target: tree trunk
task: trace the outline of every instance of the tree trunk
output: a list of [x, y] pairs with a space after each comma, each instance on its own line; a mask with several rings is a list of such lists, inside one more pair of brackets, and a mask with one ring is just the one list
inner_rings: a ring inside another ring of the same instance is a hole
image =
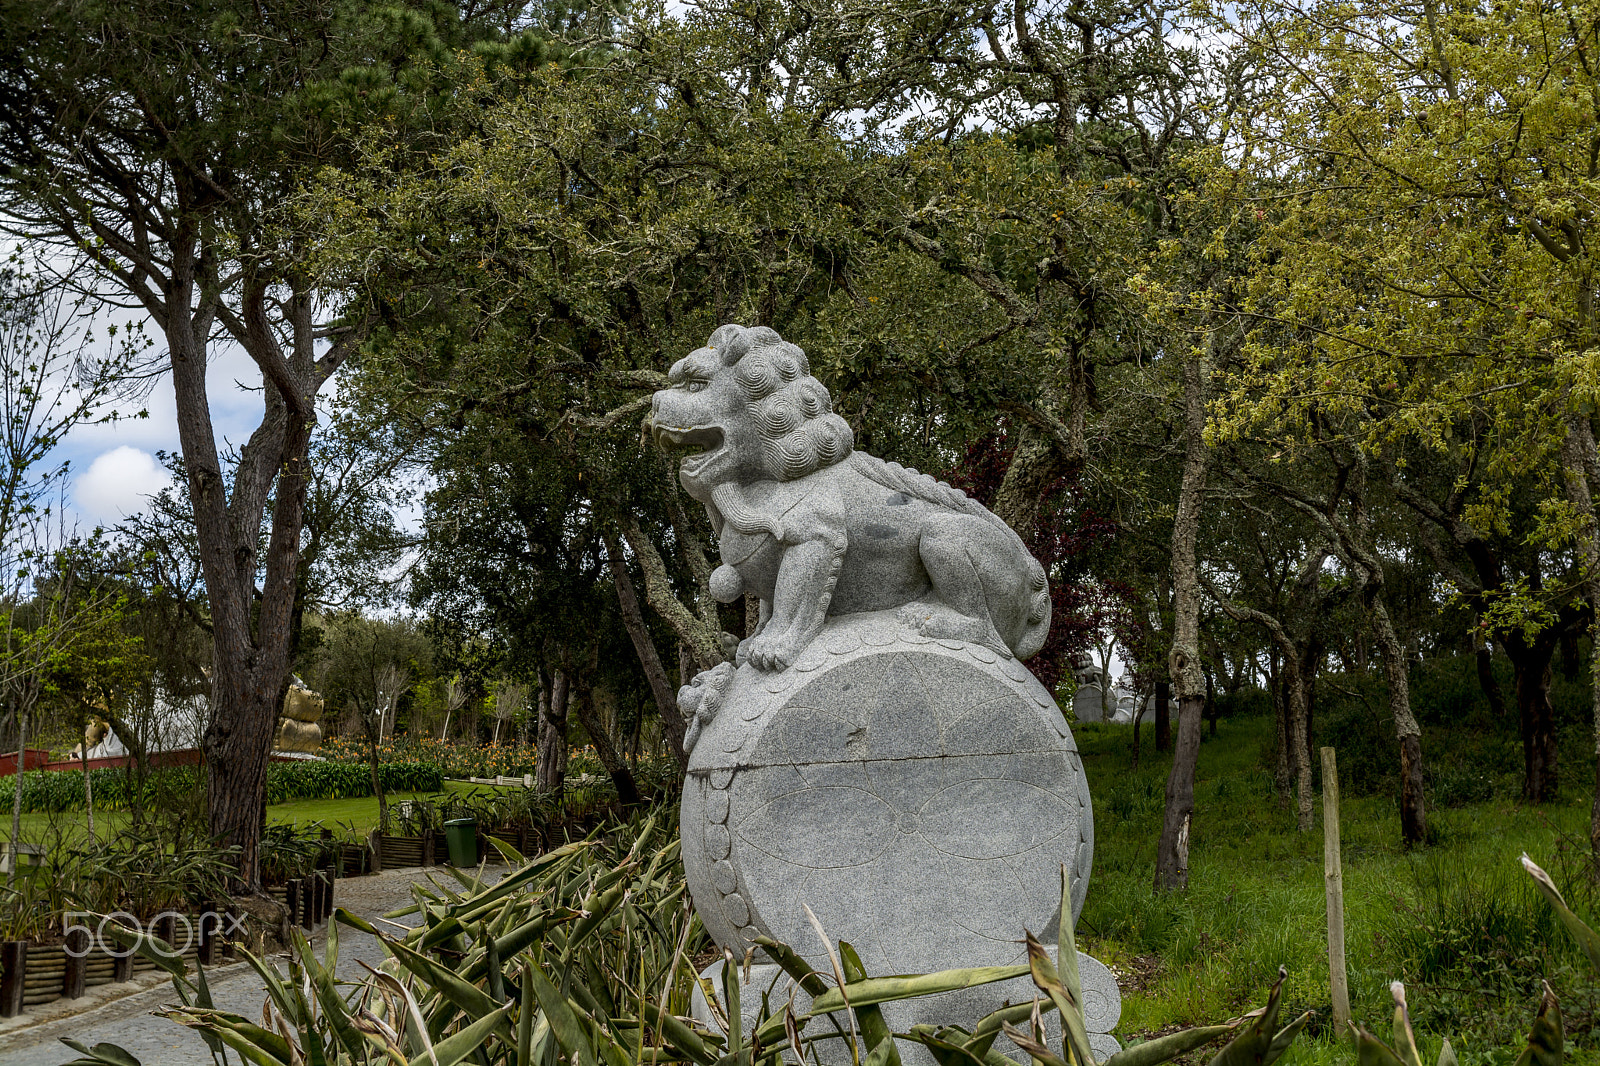
[[1067, 468], [1067, 462], [1056, 443], [1026, 423], [1018, 421], [1014, 428], [1016, 443], [1011, 460], [996, 492], [991, 510], [1015, 531], [1025, 544], [1031, 543], [1035, 535], [1042, 500], [1049, 487], [1060, 479]]
[[560, 794], [564, 787], [564, 777], [567, 760], [567, 711], [569, 684], [567, 672], [563, 669], [554, 672], [548, 703], [542, 707], [543, 715], [540, 724], [537, 769], [537, 787], [540, 791]]
[[15, 714], [17, 725], [18, 742], [13, 790], [13, 812], [9, 846], [10, 850], [6, 881], [8, 887], [12, 884], [16, 876], [20, 859], [18, 847], [20, 839], [23, 791], [23, 777], [25, 770], [26, 742], [26, 716], [19, 706]]
[[1549, 701], [1549, 692], [1552, 676], [1551, 664], [1555, 641], [1538, 638], [1511, 655], [1514, 672], [1514, 696], [1517, 706], [1524, 758], [1523, 798], [1534, 803], [1545, 803], [1555, 800], [1558, 789], [1558, 760], [1553, 711]]
[[1133, 721], [1132, 740], [1132, 768], [1137, 769], [1140, 764], [1141, 754], [1141, 727], [1145, 709], [1143, 702], [1137, 707]]
[[1373, 600], [1371, 611], [1386, 675], [1390, 710], [1394, 720], [1400, 753], [1401, 789], [1399, 798], [1403, 847], [1422, 845], [1426, 840], [1426, 814], [1423, 790], [1423, 766], [1420, 742], [1420, 727], [1409, 705], [1408, 662], [1402, 646], [1394, 631], [1383, 600], [1380, 596]]
[[1171, 743], [1169, 701], [1170, 703], [1170, 683], [1164, 680], [1155, 682], [1155, 715], [1154, 722], [1156, 751], [1163, 752], [1169, 750]]
[[1268, 686], [1272, 704], [1275, 727], [1275, 754], [1273, 772], [1275, 794], [1279, 808], [1287, 809], [1290, 797], [1291, 776], [1289, 755], [1288, 702], [1286, 698], [1285, 680], [1279, 666], [1278, 654], [1275, 648], [1269, 659]]
[[[1584, 590], [1590, 609], [1591, 657], [1590, 666], [1591, 726], [1596, 762], [1596, 789], [1591, 802], [1590, 833], [1591, 857], [1596, 869], [1600, 871], [1600, 528], [1597, 523], [1590, 486], [1590, 477], [1597, 472], [1596, 450], [1592, 427], [1588, 416], [1581, 415], [1571, 419], [1563, 451], [1564, 476], [1569, 500], [1584, 523], [1577, 540], [1584, 563]], [[1572, 658], [1577, 658], [1575, 646]]]
[[1297, 828], [1300, 832], [1310, 832], [1313, 826], [1313, 789], [1309, 734], [1309, 711], [1307, 701], [1307, 687], [1299, 675], [1299, 669], [1297, 664], [1286, 681], [1289, 692], [1289, 736], [1294, 760]]
[[1157, 892], [1186, 889], [1188, 882], [1188, 852], [1194, 801], [1194, 784], [1205, 699], [1199, 647], [1199, 620], [1201, 601], [1196, 545], [1200, 515], [1207, 482], [1209, 453], [1205, 442], [1207, 361], [1202, 349], [1195, 348], [1183, 363], [1185, 459], [1170, 548], [1174, 611], [1173, 639], [1168, 663], [1169, 679], [1176, 691], [1179, 707], [1178, 742], [1166, 787], [1164, 819], [1156, 857], [1155, 885]]
[[1475, 640], [1475, 658], [1479, 685], [1489, 704], [1490, 710], [1495, 718], [1502, 720], [1507, 712], [1502, 692], [1493, 670], [1493, 648], [1484, 637], [1478, 636]]
[[379, 805], [379, 826], [381, 832], [387, 833], [389, 825], [386, 795], [383, 787], [378, 756], [378, 745], [369, 741], [369, 764], [372, 786]]
[[1316, 685], [1321, 666], [1326, 659], [1324, 642], [1315, 636], [1313, 623], [1307, 620], [1307, 628], [1314, 631], [1308, 636], [1303, 631], [1300, 635], [1304, 637], [1300, 660], [1300, 675], [1303, 692], [1302, 710], [1305, 726], [1305, 756], [1308, 766], [1312, 761], [1312, 743], [1314, 735], [1314, 720], [1316, 704]]
[[86, 821], [86, 828], [89, 839], [92, 845], [96, 839], [94, 823], [93, 795], [92, 782], [88, 760], [87, 726], [85, 726], [83, 738], [79, 746], [80, 754], [80, 761], [84, 782]]
[[[266, 794], [266, 770], [278, 701], [256, 691], [256, 671], [228, 669], [218, 664], [213, 685], [213, 720], [202, 748], [206, 764], [208, 832], [223, 845], [239, 847], [239, 879], [248, 891], [259, 891], [259, 846], [262, 812]], [[234, 708], [232, 716], [214, 708]]]
[[724, 661], [719, 631], [686, 607], [676, 596], [664, 560], [634, 519], [629, 518], [622, 534], [639, 562], [645, 581], [646, 600], [671, 627], [681, 642], [689, 646], [699, 663], [701, 669], [709, 669]]
[[1206, 717], [1209, 737], [1215, 738], [1217, 734], [1218, 713], [1213, 674], [1207, 670], [1206, 675]]
[[687, 756], [684, 750], [685, 722], [677, 706], [675, 690], [671, 684], [642, 614], [632, 580], [616, 536], [608, 534], [604, 539], [608, 566], [618, 598], [621, 616], [647, 679], [671, 750], [682, 771], [687, 769]]
[[597, 756], [613, 782], [620, 801], [626, 808], [639, 805], [641, 798], [634, 778], [626, 762], [617, 752], [611, 735], [597, 714], [593, 696], [592, 669], [578, 671], [573, 683], [575, 691], [578, 718], [595, 748]]

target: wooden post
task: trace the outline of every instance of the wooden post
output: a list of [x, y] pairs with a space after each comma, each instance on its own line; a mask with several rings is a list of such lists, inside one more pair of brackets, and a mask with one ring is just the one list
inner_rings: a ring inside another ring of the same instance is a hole
[[383, 869], [382, 836], [380, 830], [374, 829], [369, 835], [369, 848], [371, 855], [371, 872], [375, 874], [381, 873]]
[[218, 944], [220, 920], [213, 902], [204, 900], [200, 906], [197, 936], [197, 962], [202, 965], [215, 965], [218, 957]]
[[0, 997], [0, 1017], [15, 1017], [23, 1012], [24, 987], [26, 979], [27, 941], [7, 941], [0, 945]]
[[421, 833], [421, 862], [424, 867], [430, 867], [435, 865], [435, 843], [433, 830], [429, 828], [422, 828]]
[[222, 955], [226, 959], [237, 958], [234, 936], [237, 931], [247, 937], [248, 933], [242, 923], [241, 912], [231, 903], [225, 905], [220, 913], [221, 923], [219, 930], [221, 938]]
[[127, 949], [128, 954], [113, 956], [112, 980], [115, 984], [131, 980], [133, 975], [133, 949]]
[[285, 937], [289, 936], [287, 930], [298, 924], [300, 912], [302, 907], [302, 882], [298, 879], [290, 879], [285, 882], [285, 918], [286, 924]]
[[178, 949], [175, 941], [176, 918], [170, 914], [159, 918], [154, 924], [153, 929], [154, 936], [164, 942], [175, 953]]
[[85, 993], [88, 956], [90, 949], [90, 936], [88, 928], [77, 926], [68, 931], [65, 943], [65, 970], [63, 986], [63, 997], [67, 999], [81, 998]]
[[1328, 950], [1334, 1033], [1341, 1039], [1349, 1032], [1351, 1015], [1345, 953], [1339, 801], [1339, 790], [1335, 751], [1334, 747], [1322, 747], [1320, 751], [1322, 772], [1325, 876], [1327, 908]]

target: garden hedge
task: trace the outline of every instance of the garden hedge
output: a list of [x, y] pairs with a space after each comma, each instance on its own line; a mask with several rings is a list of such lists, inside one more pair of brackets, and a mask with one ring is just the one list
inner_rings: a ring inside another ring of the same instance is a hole
[[[268, 764], [265, 796], [269, 804], [301, 800], [364, 798], [373, 794], [370, 769], [367, 765], [307, 761]], [[22, 809], [23, 813], [82, 810], [84, 803], [82, 771], [34, 771], [22, 774]], [[379, 771], [386, 792], [432, 792], [442, 789], [444, 777], [438, 766], [415, 762], [380, 764]], [[131, 770], [116, 767], [90, 770], [96, 810], [123, 810], [132, 806], [137, 782]], [[175, 792], [189, 792], [201, 788], [201, 773], [198, 767], [169, 767], [150, 771], [144, 780], [142, 800], [147, 805]], [[16, 786], [15, 779], [0, 779], [0, 811], [11, 812]]]

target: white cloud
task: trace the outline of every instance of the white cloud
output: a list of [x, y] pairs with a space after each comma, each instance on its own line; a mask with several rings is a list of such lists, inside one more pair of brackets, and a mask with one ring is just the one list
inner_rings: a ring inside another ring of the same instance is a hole
[[170, 483], [170, 475], [149, 452], [124, 444], [97, 456], [84, 474], [79, 477], [74, 485], [73, 496], [78, 511], [87, 521], [109, 523], [117, 521], [144, 508], [148, 497], [160, 491]]

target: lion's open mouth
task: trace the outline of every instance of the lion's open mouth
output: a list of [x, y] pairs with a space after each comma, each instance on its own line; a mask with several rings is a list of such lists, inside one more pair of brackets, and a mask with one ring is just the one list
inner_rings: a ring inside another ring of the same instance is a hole
[[721, 448], [724, 442], [724, 431], [717, 426], [686, 427], [674, 427], [654, 424], [651, 428], [656, 445], [670, 456], [681, 459], [684, 465], [692, 470], [700, 465]]

